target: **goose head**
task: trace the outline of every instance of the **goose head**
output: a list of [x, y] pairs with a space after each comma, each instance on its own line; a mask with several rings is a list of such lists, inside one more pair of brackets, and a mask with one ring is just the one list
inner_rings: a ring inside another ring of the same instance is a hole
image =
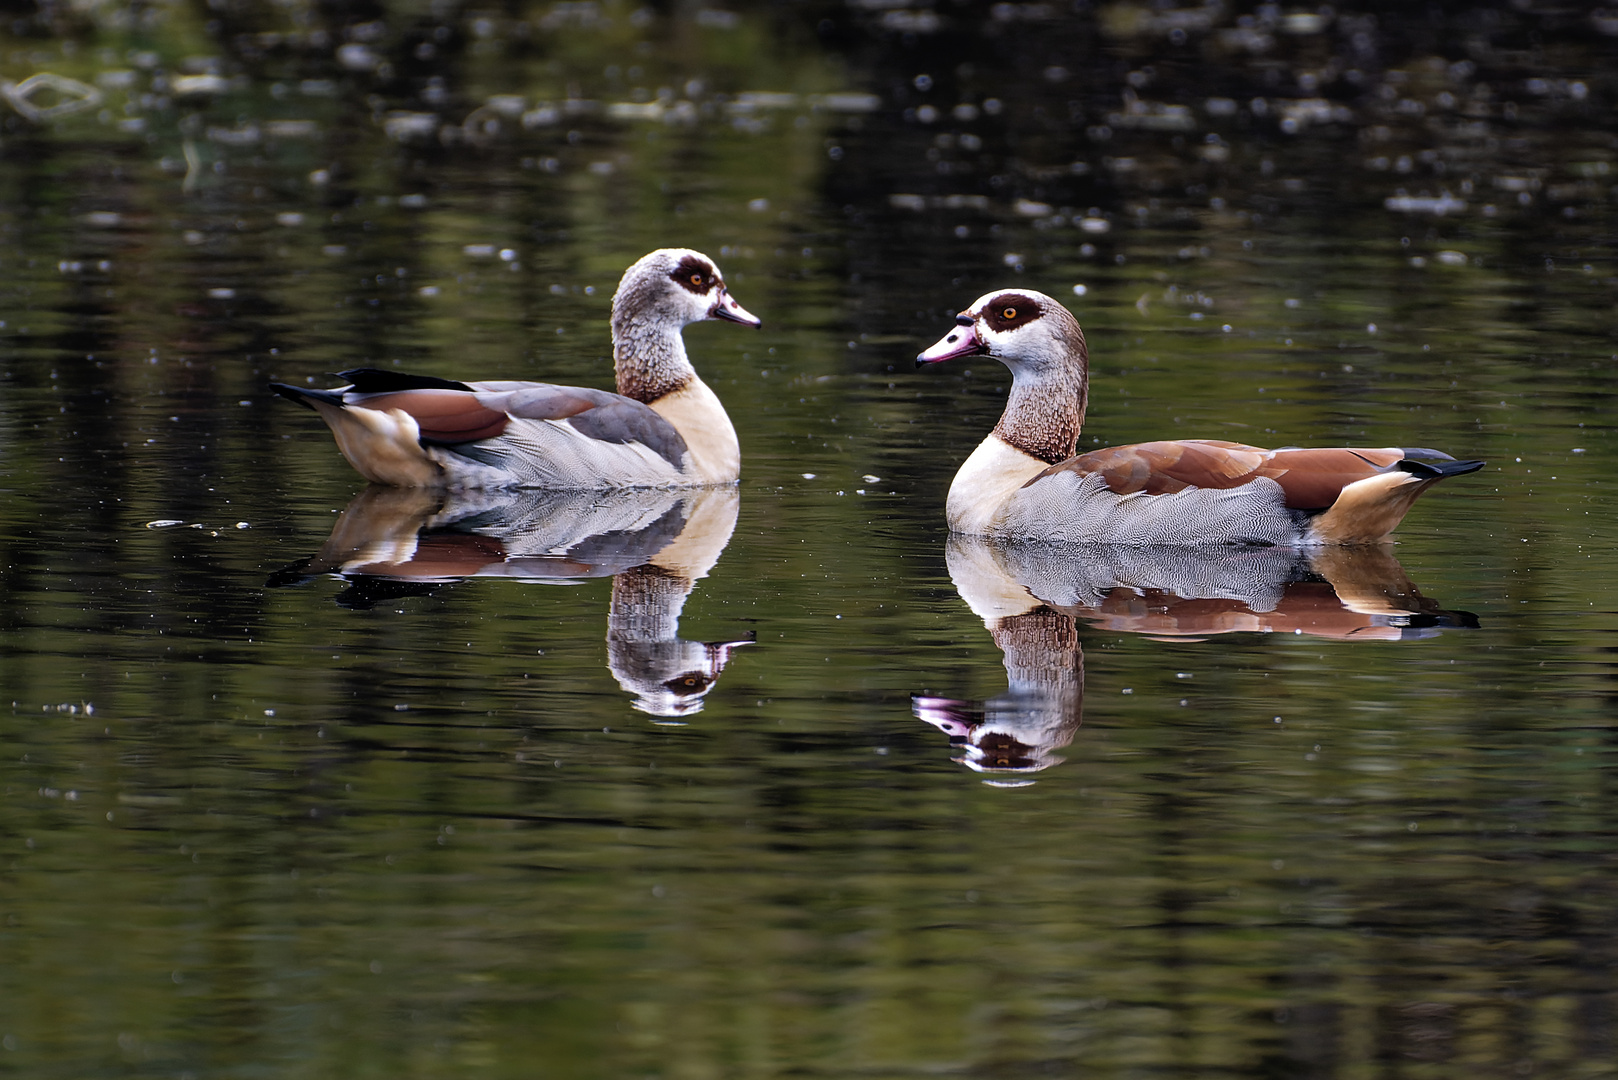
[[1087, 408], [1087, 346], [1081, 326], [1066, 308], [1049, 296], [1033, 290], [1015, 289], [987, 293], [957, 315], [955, 328], [916, 357], [918, 367], [966, 356], [991, 356], [1002, 363], [1012, 372], [1013, 384], [994, 434], [1008, 445], [1048, 464], [1060, 461], [1073, 454]]
[[655, 324], [674, 331], [692, 323], [712, 319], [726, 320], [753, 327], [761, 326], [761, 320], [744, 309], [728, 292], [721, 273], [711, 259], [697, 251], [679, 248], [654, 250], [626, 269], [613, 300], [613, 326]]
[[1067, 309], [1046, 294], [1031, 290], [1005, 290], [985, 294], [956, 316], [956, 327], [915, 359], [919, 367], [964, 356], [988, 355], [1005, 364], [1016, 377], [1057, 378], [1077, 374], [1082, 378], [1087, 366], [1087, 354], [1082, 329]]

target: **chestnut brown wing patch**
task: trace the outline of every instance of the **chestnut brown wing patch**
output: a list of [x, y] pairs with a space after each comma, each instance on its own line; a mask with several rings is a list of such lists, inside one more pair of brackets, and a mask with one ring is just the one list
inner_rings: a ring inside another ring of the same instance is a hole
[[1040, 475], [1061, 471], [1101, 475], [1114, 493], [1168, 494], [1191, 488], [1231, 489], [1265, 476], [1281, 485], [1288, 509], [1321, 510], [1331, 506], [1345, 486], [1395, 467], [1404, 455], [1396, 449], [1322, 448], [1267, 450], [1243, 444], [1214, 440], [1183, 440], [1135, 444], [1094, 451], [1068, 459]]
[[1067, 470], [1082, 474], [1100, 474], [1114, 493], [1170, 494], [1191, 487], [1230, 488], [1249, 482], [1263, 464], [1267, 451], [1241, 444], [1215, 441], [1186, 440], [1182, 441], [1163, 441], [1107, 448], [1073, 457], [1047, 471]]
[[422, 442], [457, 446], [503, 435], [512, 419], [564, 421], [586, 437], [610, 443], [640, 443], [668, 461], [676, 469], [681, 469], [688, 448], [682, 436], [668, 421], [645, 404], [612, 392], [588, 388], [531, 383], [509, 391], [465, 391], [426, 388], [365, 395], [357, 404], [362, 407], [406, 412], [417, 421]]
[[1287, 496], [1287, 507], [1301, 510], [1324, 509], [1333, 505], [1344, 488], [1351, 484], [1388, 471], [1397, 466], [1404, 456], [1401, 450], [1381, 448], [1299, 448], [1273, 451], [1263, 473], [1280, 483]]
[[506, 414], [483, 403], [477, 394], [450, 389], [414, 389], [397, 392], [366, 395], [358, 404], [366, 408], [403, 411], [416, 419], [422, 441], [449, 444], [468, 442], [495, 437], [503, 433], [508, 423]]

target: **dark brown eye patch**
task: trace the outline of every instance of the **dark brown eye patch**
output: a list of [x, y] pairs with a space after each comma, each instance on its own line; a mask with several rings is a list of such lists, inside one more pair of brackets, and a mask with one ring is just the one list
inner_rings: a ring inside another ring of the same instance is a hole
[[985, 306], [983, 318], [992, 331], [1005, 331], [1031, 322], [1043, 313], [1039, 303], [1024, 294], [1007, 293], [995, 297], [993, 301]]
[[699, 295], [708, 292], [718, 280], [716, 272], [712, 266], [704, 261], [692, 256], [685, 256], [670, 275], [677, 284]]

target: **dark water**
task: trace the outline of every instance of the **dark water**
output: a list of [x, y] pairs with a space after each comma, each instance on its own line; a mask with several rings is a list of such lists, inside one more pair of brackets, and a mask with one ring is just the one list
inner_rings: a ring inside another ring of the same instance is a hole
[[[1338, 10], [1019, 4], [338, 6], [231, 4], [6, 11], [0, 74], [78, 80], [11, 91], [0, 142], [0, 1070], [26, 1076], [871, 1075], [1611, 1076], [1618, 1058], [1614, 720], [1618, 529], [1612, 514], [1618, 16], [1531, 4]], [[941, 511], [949, 476], [998, 416], [1007, 377], [987, 360], [916, 373], [909, 362], [976, 295], [1012, 283], [1066, 299], [1090, 335], [1093, 381], [1087, 444], [1172, 436], [1436, 447], [1490, 464], [1423, 497], [1390, 550], [1315, 557], [999, 547], [947, 537]], [[693, 326], [687, 344], [741, 431], [745, 476], [736, 494], [461, 502], [364, 488], [315, 419], [265, 388], [367, 363], [447, 375], [608, 384], [608, 298], [623, 266], [666, 243], [706, 250], [765, 329]]]

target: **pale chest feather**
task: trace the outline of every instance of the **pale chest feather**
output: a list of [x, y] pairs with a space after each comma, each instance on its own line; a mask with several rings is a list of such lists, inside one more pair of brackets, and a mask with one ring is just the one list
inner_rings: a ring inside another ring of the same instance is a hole
[[1012, 496], [1030, 479], [1048, 467], [1045, 462], [1013, 447], [992, 433], [974, 451], [962, 465], [950, 487], [945, 514], [952, 531], [973, 535], [990, 535], [996, 532], [997, 519]]
[[739, 443], [734, 428], [717, 396], [698, 378], [694, 376], [683, 387], [649, 403], [650, 407], [675, 427], [686, 441], [689, 457], [685, 473], [691, 482], [702, 484], [732, 483], [738, 479], [740, 471]]

